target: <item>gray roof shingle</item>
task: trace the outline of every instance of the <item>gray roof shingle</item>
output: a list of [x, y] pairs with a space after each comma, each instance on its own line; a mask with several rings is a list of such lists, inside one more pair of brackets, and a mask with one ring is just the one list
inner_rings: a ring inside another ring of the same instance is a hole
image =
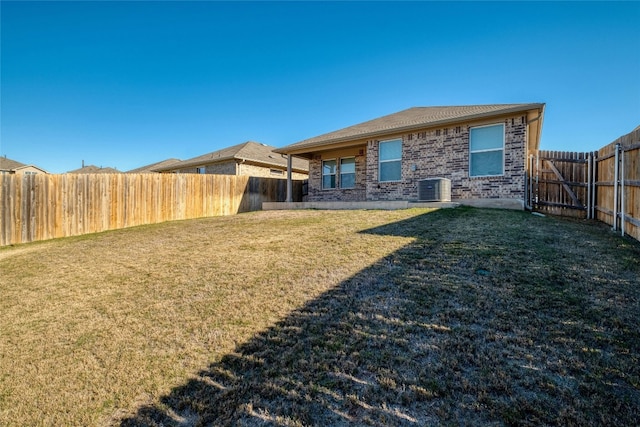
[[[253, 141], [246, 142], [196, 157], [159, 169], [165, 171], [193, 167], [202, 166], [230, 160], [245, 160], [266, 165], [286, 168], [287, 164], [286, 158], [279, 154], [274, 153], [275, 147]], [[308, 172], [308, 162], [294, 157], [292, 166], [294, 170], [304, 171]]]
[[11, 171], [17, 168], [27, 166], [27, 165], [17, 161], [8, 158], [4, 156], [0, 158], [0, 170], [9, 171]]
[[181, 162], [181, 160], [176, 158], [171, 158], [162, 161], [147, 165], [127, 171], [126, 173], [156, 173], [163, 169], [163, 168], [168, 167], [177, 163]]
[[285, 153], [306, 148], [313, 148], [325, 145], [370, 137], [374, 137], [392, 133], [456, 123], [498, 115], [525, 111], [544, 107], [543, 103], [531, 103], [529, 104], [501, 104], [454, 106], [414, 107], [398, 112], [301, 141], [275, 150], [280, 153]]
[[94, 165], [88, 165], [81, 168], [66, 172], [72, 174], [91, 174], [112, 173], [122, 173], [114, 168], [106, 167], [98, 167]]

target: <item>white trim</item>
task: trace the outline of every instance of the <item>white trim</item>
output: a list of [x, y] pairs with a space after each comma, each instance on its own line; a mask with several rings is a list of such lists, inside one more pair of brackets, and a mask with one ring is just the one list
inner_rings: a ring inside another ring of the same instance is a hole
[[[468, 172], [469, 178], [496, 177], [505, 176], [505, 163], [506, 141], [506, 125], [502, 122], [483, 125], [469, 127], [468, 132], [469, 138], [468, 142], [469, 152]], [[471, 170], [471, 160], [472, 154], [481, 153], [500, 151], [502, 151], [502, 173], [500, 174], [476, 175], [472, 175]], [[489, 149], [477, 150], [471, 151], [471, 131], [474, 129], [489, 127], [494, 127], [497, 126], [502, 126], [502, 148]]]

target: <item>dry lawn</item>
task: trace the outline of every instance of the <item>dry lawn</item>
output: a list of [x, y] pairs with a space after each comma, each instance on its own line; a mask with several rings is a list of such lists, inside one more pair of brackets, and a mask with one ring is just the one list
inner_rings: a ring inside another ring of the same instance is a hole
[[596, 223], [537, 217], [523, 212], [460, 208], [430, 212], [425, 210], [332, 212], [319, 211], [259, 212], [235, 216], [169, 223], [0, 249], [0, 425], [259, 425], [282, 426], [329, 425], [637, 425], [640, 417], [640, 243], [612, 235], [607, 227]]

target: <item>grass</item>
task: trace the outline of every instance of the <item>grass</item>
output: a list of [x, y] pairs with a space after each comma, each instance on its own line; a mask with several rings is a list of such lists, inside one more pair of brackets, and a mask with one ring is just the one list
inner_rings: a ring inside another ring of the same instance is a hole
[[451, 210], [259, 212], [235, 216], [169, 223], [0, 249], [0, 425], [291, 425], [601, 425], [636, 425], [640, 417], [640, 243], [615, 236], [601, 223], [538, 217], [522, 212], [459, 208]]

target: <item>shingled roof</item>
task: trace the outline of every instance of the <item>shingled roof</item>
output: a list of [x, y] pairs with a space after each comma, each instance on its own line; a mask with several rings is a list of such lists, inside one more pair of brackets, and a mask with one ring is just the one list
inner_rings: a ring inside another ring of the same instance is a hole
[[451, 106], [415, 107], [331, 132], [305, 140], [274, 150], [278, 153], [290, 153], [306, 149], [350, 141], [381, 136], [392, 133], [397, 133], [470, 121], [487, 117], [520, 112], [536, 109], [543, 109], [544, 103], [531, 103], [529, 104], [503, 104], [481, 105]]
[[0, 171], [12, 171], [18, 168], [22, 167], [27, 166], [27, 165], [17, 161], [8, 158], [3, 156], [4, 157], [0, 157]]
[[[274, 152], [275, 147], [253, 141], [249, 141], [199, 156], [165, 167], [158, 169], [164, 171], [175, 170], [185, 168], [202, 166], [230, 160], [243, 160], [255, 163], [269, 166], [273, 166], [286, 169], [287, 165], [287, 159], [281, 155]], [[299, 171], [308, 172], [308, 163], [301, 159], [294, 158], [292, 162], [293, 170]]]
[[134, 169], [128, 171], [125, 173], [156, 173], [164, 169], [162, 168], [168, 167], [177, 163], [181, 162], [181, 160], [176, 158], [171, 158], [162, 161], [147, 165]]
[[0, 157], [0, 171], [2, 172], [15, 173], [19, 173], [23, 169], [32, 169], [30, 168], [36, 169], [44, 173], [48, 173], [47, 171], [39, 167], [32, 164], [26, 164], [10, 159], [5, 156]]
[[106, 167], [98, 167], [94, 165], [88, 165], [81, 168], [74, 170], [66, 172], [72, 174], [91, 174], [112, 173], [122, 173], [114, 168]]

